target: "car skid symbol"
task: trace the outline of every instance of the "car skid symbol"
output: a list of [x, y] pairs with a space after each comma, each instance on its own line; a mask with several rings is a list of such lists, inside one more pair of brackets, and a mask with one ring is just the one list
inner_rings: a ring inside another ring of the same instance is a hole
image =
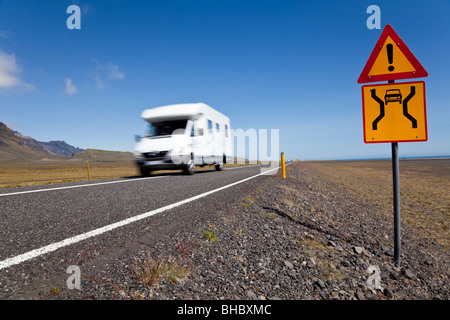
[[378, 130], [378, 124], [385, 115], [385, 106], [390, 102], [394, 102], [396, 101], [403, 105], [403, 115], [410, 120], [412, 124], [412, 128], [417, 128], [417, 120], [412, 116], [408, 112], [408, 103], [415, 94], [416, 92], [416, 87], [411, 85], [409, 94], [402, 102], [402, 96], [400, 90], [396, 89], [386, 90], [385, 97], [385, 101], [381, 100], [376, 94], [376, 90], [371, 88], [371, 97], [379, 104], [380, 108], [380, 113], [378, 117], [372, 122], [372, 130]]
[[389, 102], [400, 102], [398, 103], [402, 104], [402, 97], [401, 93], [399, 89], [393, 89], [389, 90], [386, 90], [385, 97], [385, 102], [386, 106]]

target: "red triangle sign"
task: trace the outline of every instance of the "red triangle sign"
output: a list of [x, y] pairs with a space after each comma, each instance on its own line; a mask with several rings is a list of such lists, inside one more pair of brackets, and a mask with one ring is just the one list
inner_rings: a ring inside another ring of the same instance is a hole
[[361, 74], [358, 80], [358, 83], [363, 83], [394, 80], [414, 78], [427, 77], [428, 73], [419, 62], [390, 25], [386, 25]]

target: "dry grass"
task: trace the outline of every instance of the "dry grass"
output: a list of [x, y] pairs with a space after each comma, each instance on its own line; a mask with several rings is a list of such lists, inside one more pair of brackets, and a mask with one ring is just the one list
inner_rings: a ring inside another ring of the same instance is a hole
[[172, 282], [176, 282], [185, 278], [190, 274], [189, 268], [179, 261], [172, 261], [171, 257], [163, 258], [161, 257], [154, 259], [149, 251], [142, 265], [134, 264], [134, 271], [140, 282], [146, 286], [150, 287], [155, 285], [164, 278]]
[[[88, 174], [85, 160], [74, 160], [56, 161], [49, 160], [45, 161], [31, 161], [9, 162], [0, 162], [0, 188], [5, 188], [23, 186], [28, 186], [57, 183], [88, 180]], [[89, 161], [90, 180], [139, 176], [140, 173], [134, 161], [112, 162]], [[197, 167], [196, 170], [213, 170], [214, 166], [206, 166], [203, 168]], [[224, 167], [243, 166], [240, 164], [228, 164]], [[157, 171], [153, 174], [172, 172], [173, 171]]]
[[[26, 162], [0, 163], [0, 188], [37, 185], [66, 182], [88, 180], [86, 161], [40, 161], [32, 162]], [[126, 162], [89, 162], [90, 175], [91, 179], [100, 179], [133, 176], [139, 175], [139, 171], [133, 162], [128, 161]]]
[[[300, 250], [306, 258], [313, 258], [318, 268], [327, 280], [343, 280], [346, 276], [340, 270], [336, 268], [336, 261], [331, 260], [325, 255], [330, 252], [335, 251], [335, 249], [329, 246], [326, 246], [320, 242], [310, 238], [304, 239], [300, 238], [298, 241]], [[324, 257], [322, 257], [318, 254], [321, 252], [325, 253]]]
[[[431, 159], [429, 160], [400, 160], [401, 220], [405, 223], [419, 230], [423, 236], [431, 238], [447, 247], [450, 245], [449, 229], [450, 215], [450, 159]], [[391, 160], [376, 160], [372, 161], [358, 161], [308, 162], [307, 165], [317, 170], [328, 179], [339, 184], [357, 198], [375, 205], [381, 213], [391, 216], [393, 211], [392, 169]]]

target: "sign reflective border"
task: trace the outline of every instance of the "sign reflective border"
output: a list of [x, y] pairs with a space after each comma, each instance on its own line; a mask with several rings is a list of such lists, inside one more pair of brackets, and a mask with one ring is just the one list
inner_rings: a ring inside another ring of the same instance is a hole
[[398, 35], [390, 25], [386, 25], [367, 62], [358, 80], [358, 83], [363, 83], [414, 78], [427, 77], [428, 73], [427, 72]]
[[419, 81], [417, 82], [409, 82], [369, 85], [362, 86], [363, 111], [364, 143], [401, 142], [428, 141], [427, 131], [426, 110], [425, 93], [425, 82]]

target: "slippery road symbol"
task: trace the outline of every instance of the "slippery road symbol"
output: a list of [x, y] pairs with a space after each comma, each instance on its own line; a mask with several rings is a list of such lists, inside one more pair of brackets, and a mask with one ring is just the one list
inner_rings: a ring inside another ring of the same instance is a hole
[[389, 102], [399, 102], [401, 105], [402, 101], [402, 96], [400, 90], [396, 89], [391, 89], [393, 90], [386, 90], [385, 97], [385, 102], [386, 106]]
[[415, 94], [416, 92], [416, 86], [410, 86], [410, 92], [408, 96], [402, 101], [402, 95], [400, 89], [396, 89], [386, 90], [385, 95], [385, 101], [381, 100], [376, 94], [376, 90], [371, 88], [371, 97], [379, 104], [380, 108], [380, 113], [378, 117], [372, 122], [372, 129], [377, 131], [378, 124], [385, 115], [385, 106], [387, 106], [388, 102], [392, 102], [396, 101], [403, 105], [403, 115], [410, 120], [412, 124], [412, 128], [417, 128], [417, 120], [412, 116], [408, 112], [408, 103]]

